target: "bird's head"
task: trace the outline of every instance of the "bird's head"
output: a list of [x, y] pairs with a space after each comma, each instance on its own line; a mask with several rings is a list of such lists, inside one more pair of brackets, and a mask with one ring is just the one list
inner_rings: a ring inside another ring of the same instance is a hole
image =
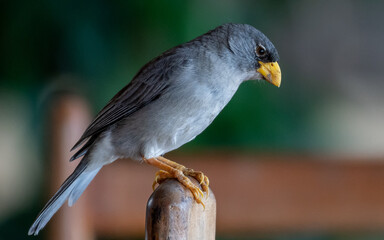
[[249, 79], [264, 79], [276, 86], [279, 87], [281, 82], [281, 71], [278, 63], [279, 59], [279, 56], [274, 46], [268, 38], [261, 32], [250, 25], [242, 24], [227, 24], [222, 27], [227, 28], [228, 38], [228, 46], [230, 50], [235, 56], [239, 68], [250, 73]]

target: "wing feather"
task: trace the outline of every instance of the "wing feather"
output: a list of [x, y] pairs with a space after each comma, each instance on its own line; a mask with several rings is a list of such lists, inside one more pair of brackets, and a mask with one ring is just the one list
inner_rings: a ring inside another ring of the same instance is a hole
[[[85, 131], [81, 137], [71, 150], [76, 148], [86, 141], [90, 141], [87, 145], [86, 149], [82, 148], [73, 156], [76, 158], [83, 155], [96, 139], [98, 135], [107, 129], [112, 124], [130, 115], [159, 98], [168, 88], [172, 79], [177, 72], [180, 72], [184, 64], [180, 64], [180, 61], [173, 61], [177, 51], [171, 50], [156, 58], [144, 66], [128, 85], [118, 92], [99, 113]], [[183, 61], [184, 63], [188, 61]]]

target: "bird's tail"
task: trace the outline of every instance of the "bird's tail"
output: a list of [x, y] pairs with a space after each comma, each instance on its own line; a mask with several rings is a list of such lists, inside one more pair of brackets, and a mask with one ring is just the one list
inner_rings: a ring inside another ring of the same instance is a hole
[[30, 228], [28, 234], [31, 235], [37, 235], [42, 228], [46, 225], [51, 218], [65, 202], [68, 198], [68, 205], [71, 206], [74, 204], [101, 168], [93, 169], [91, 170], [87, 169], [88, 163], [84, 158], [74, 171], [64, 182], [59, 189], [55, 194], [47, 203], [41, 211], [33, 224]]

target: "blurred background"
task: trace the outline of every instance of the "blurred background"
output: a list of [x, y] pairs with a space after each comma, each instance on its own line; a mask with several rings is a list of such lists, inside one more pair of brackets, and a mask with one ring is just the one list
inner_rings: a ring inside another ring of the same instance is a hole
[[[145, 1], [72, 1], [35, 1], [0, 1], [0, 239], [26, 239], [27, 229], [47, 199], [46, 191], [48, 152], [47, 138], [51, 124], [47, 116], [52, 106], [52, 98], [61, 92], [69, 92], [84, 99], [94, 116], [120, 88], [126, 85], [144, 64], [167, 49], [192, 39], [221, 24], [229, 22], [246, 23], [255, 26], [269, 37], [279, 51], [282, 74], [282, 86], [278, 89], [269, 84], [252, 81], [244, 83], [232, 100], [209, 128], [193, 141], [175, 152], [179, 155], [226, 151], [232, 154], [263, 155], [273, 155], [272, 161], [288, 155], [311, 156], [326, 156], [328, 162], [342, 158], [344, 162], [373, 162], [380, 166], [384, 156], [384, 83], [383, 79], [384, 69], [384, 2], [356, 0], [324, 1], [245, 0]], [[276, 227], [275, 231], [259, 229], [240, 233], [217, 232], [218, 239], [298, 239], [302, 240], [355, 239], [384, 239], [384, 226], [366, 230], [314, 228], [285, 231]], [[378, 182], [371, 182], [384, 190], [384, 174]], [[144, 239], [139, 234], [120, 239]], [[376, 213], [384, 217], [383, 207]]]

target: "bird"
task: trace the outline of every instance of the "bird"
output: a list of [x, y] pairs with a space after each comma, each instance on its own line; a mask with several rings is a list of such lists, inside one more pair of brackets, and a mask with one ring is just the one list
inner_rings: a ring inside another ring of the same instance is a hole
[[[83, 157], [73, 172], [64, 182], [59, 189], [43, 208], [28, 231], [28, 235], [37, 235], [64, 203], [68, 200], [68, 206], [73, 205], [102, 167], [122, 158], [141, 161], [160, 169], [155, 176], [154, 186], [168, 178], [175, 178], [191, 192], [196, 202], [204, 205], [202, 200], [203, 192], [208, 192], [209, 178], [201, 172], [186, 167], [164, 157], [165, 154], [180, 147], [193, 139], [209, 126], [216, 117], [232, 98], [242, 82], [250, 80], [265, 80], [280, 88], [281, 74], [278, 53], [274, 45], [262, 32], [247, 24], [225, 23], [190, 41], [169, 49], [143, 66], [128, 84], [117, 93], [97, 115], [71, 150], [78, 149], [69, 161]], [[199, 182], [201, 189], [192, 182], [188, 177], [195, 178]]]

